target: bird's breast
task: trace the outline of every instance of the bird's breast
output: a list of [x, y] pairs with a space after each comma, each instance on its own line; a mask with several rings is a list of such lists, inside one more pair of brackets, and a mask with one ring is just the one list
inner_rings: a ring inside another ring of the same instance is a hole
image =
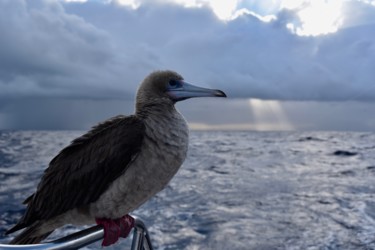
[[93, 207], [92, 211], [95, 217], [103, 217], [118, 218], [134, 210], [166, 186], [173, 176], [175, 175], [185, 159], [188, 147], [188, 127], [183, 117], [177, 112], [170, 114], [166, 117], [158, 116], [153, 117], [151, 116], [144, 120], [146, 128], [142, 147], [136, 159], [128, 166], [124, 174], [114, 181], [109, 188], [99, 199]]
[[159, 115], [156, 117], [150, 117], [145, 121], [146, 125], [146, 133], [141, 154], [136, 160], [135, 164], [139, 170], [139, 173], [135, 176], [138, 180], [137, 183], [139, 184], [138, 191], [143, 191], [148, 194], [154, 194], [164, 188], [171, 179], [176, 173], [182, 164], [186, 157], [188, 146], [188, 128], [184, 118], [177, 111], [165, 117]]

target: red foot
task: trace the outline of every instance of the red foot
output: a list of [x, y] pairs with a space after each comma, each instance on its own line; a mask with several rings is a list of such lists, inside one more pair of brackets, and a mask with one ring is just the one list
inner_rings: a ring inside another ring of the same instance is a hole
[[104, 238], [102, 242], [102, 246], [108, 246], [113, 244], [117, 242], [119, 238], [120, 237], [125, 238], [127, 237], [134, 226], [134, 222], [135, 222], [134, 218], [129, 215], [126, 215], [118, 219], [114, 219], [96, 218], [96, 222], [98, 225], [102, 225], [104, 229]]

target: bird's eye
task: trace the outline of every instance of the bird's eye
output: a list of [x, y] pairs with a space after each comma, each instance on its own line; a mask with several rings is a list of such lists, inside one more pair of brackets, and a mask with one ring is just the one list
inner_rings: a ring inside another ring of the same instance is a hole
[[179, 87], [180, 83], [178, 81], [174, 80], [170, 80], [169, 83], [169, 87], [174, 88]]

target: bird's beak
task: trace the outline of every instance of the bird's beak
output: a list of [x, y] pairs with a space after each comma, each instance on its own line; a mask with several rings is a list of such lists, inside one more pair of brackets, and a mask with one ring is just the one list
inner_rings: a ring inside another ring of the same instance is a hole
[[220, 90], [204, 88], [192, 85], [183, 81], [178, 81], [178, 85], [175, 87], [171, 87], [167, 90], [167, 94], [175, 101], [181, 101], [189, 98], [202, 97], [227, 97], [225, 93], [224, 92]]

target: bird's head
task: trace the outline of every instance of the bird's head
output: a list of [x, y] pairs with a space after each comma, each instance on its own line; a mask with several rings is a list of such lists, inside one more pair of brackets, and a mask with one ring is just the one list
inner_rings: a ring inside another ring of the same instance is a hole
[[185, 82], [183, 78], [177, 73], [172, 71], [156, 71], [147, 76], [143, 81], [140, 86], [137, 93], [137, 109], [143, 106], [153, 105], [157, 104], [161, 104], [174, 105], [176, 102], [196, 97], [226, 97], [226, 95], [223, 91], [214, 89], [209, 89], [196, 86]]

